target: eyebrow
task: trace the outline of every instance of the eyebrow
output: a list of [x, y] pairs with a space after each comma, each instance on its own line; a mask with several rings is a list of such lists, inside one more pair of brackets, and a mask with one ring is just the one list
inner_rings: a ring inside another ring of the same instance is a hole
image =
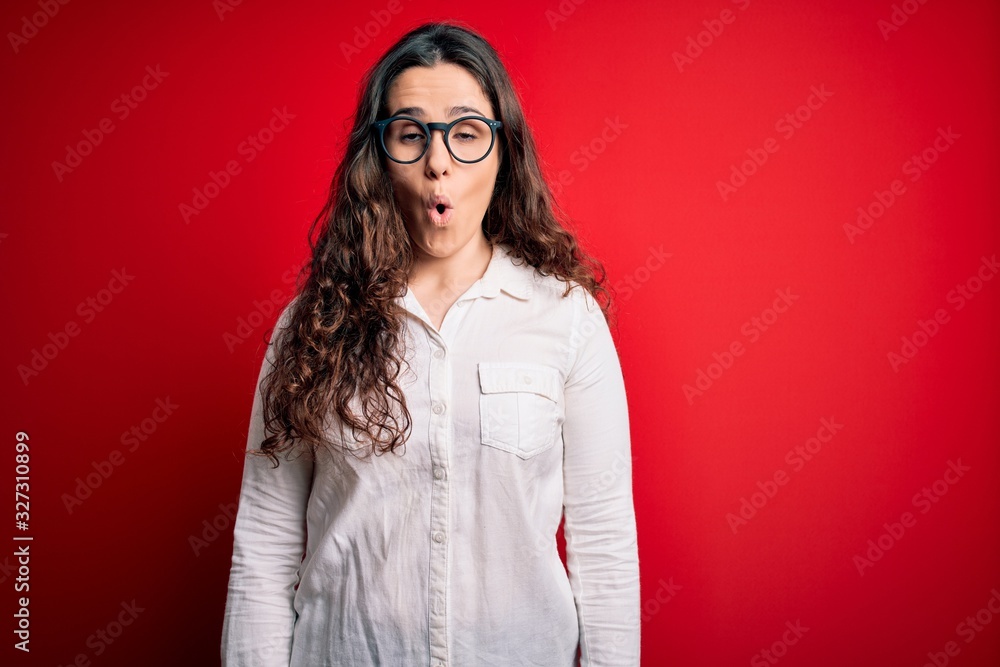
[[[452, 107], [449, 112], [449, 117], [463, 114], [470, 113], [486, 117], [484, 113], [473, 107], [458, 105]], [[420, 117], [426, 114], [425, 110], [420, 107], [412, 106], [397, 109], [391, 116], [406, 115]]]

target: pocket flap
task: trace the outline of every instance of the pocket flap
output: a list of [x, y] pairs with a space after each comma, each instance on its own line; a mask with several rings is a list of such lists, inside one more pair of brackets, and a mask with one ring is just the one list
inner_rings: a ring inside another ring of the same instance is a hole
[[557, 369], [545, 365], [522, 362], [480, 362], [478, 365], [481, 390], [485, 393], [516, 392], [531, 392], [558, 402], [561, 391], [560, 375]]

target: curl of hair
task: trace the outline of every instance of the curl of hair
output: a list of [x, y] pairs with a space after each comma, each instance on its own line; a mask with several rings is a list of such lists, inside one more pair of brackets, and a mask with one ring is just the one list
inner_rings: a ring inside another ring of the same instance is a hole
[[533, 139], [509, 75], [493, 47], [473, 30], [453, 22], [423, 24], [401, 37], [365, 74], [345, 155], [336, 170], [327, 201], [309, 228], [310, 261], [302, 269], [296, 295], [288, 306], [287, 325], [271, 338], [275, 362], [260, 386], [266, 437], [254, 454], [268, 456], [277, 468], [279, 453], [298, 448], [314, 456], [318, 447], [333, 445], [328, 436], [332, 418], [340, 428], [349, 427], [360, 448], [345, 448], [380, 455], [405, 445], [411, 426], [405, 398], [397, 381], [404, 363], [404, 311], [395, 299], [404, 295], [413, 259], [410, 240], [370, 124], [388, 115], [387, 92], [397, 76], [407, 68], [449, 63], [463, 67], [475, 77], [504, 127], [498, 132], [499, 172], [481, 229], [491, 245], [505, 243], [513, 257], [567, 283], [563, 298], [577, 285], [591, 292], [609, 323], [613, 323], [610, 294], [604, 286], [606, 275], [601, 263], [585, 253], [561, 221], [566, 219], [543, 177]]

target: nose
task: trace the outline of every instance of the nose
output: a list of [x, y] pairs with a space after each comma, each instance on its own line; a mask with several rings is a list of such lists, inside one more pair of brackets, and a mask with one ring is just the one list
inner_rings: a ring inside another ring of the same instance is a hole
[[450, 169], [451, 163], [451, 156], [446, 145], [444, 135], [444, 130], [434, 129], [430, 131], [430, 141], [427, 151], [425, 168], [428, 176], [431, 177], [443, 175]]

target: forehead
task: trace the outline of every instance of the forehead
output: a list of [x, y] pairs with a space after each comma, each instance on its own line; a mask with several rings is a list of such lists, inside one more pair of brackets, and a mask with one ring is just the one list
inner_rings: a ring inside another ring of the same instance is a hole
[[402, 107], [419, 107], [428, 111], [430, 115], [439, 116], [452, 107], [461, 105], [478, 108], [484, 113], [492, 116], [493, 110], [478, 82], [472, 74], [462, 67], [449, 63], [439, 63], [432, 67], [411, 67], [399, 74], [388, 89], [386, 102], [390, 112]]

